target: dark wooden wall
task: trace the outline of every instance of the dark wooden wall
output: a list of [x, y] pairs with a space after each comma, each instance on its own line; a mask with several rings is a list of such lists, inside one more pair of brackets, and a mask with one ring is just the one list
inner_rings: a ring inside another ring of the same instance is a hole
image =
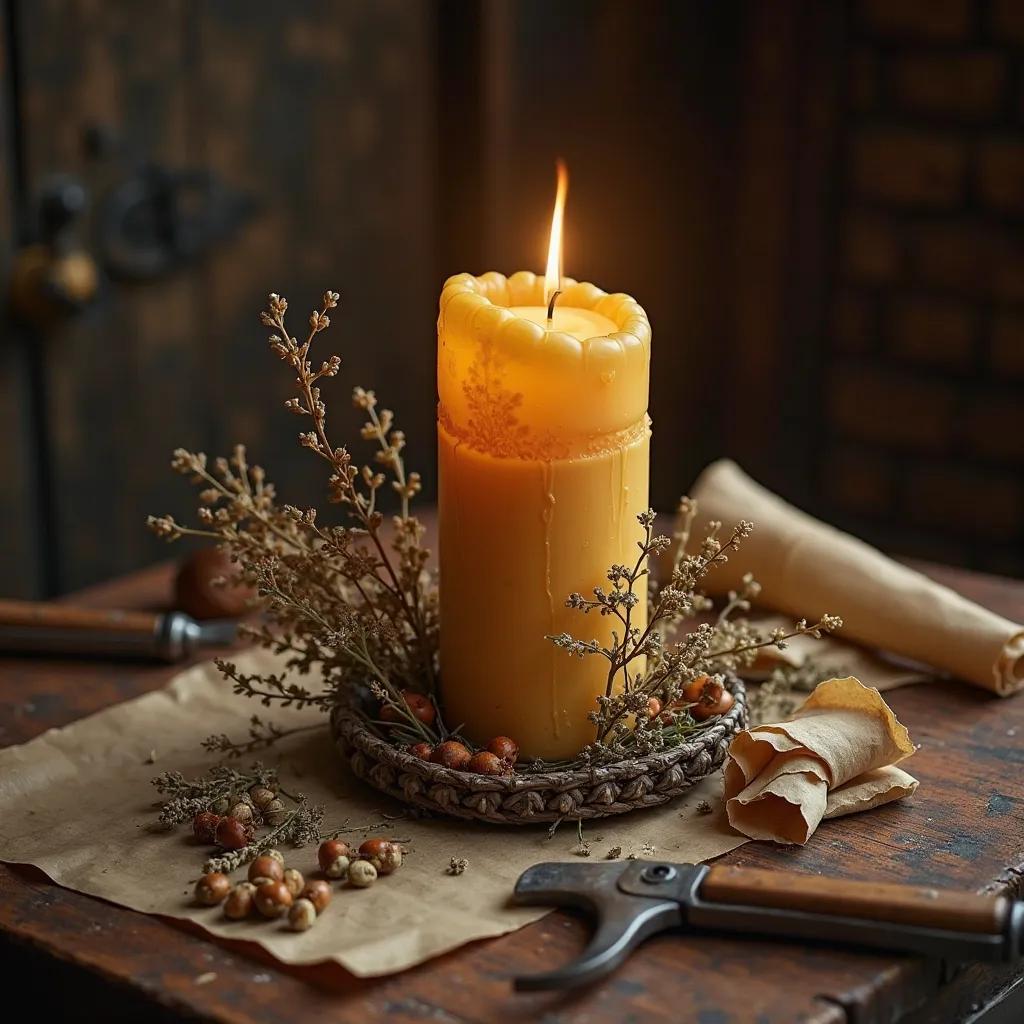
[[[463, 131], [474, 115], [480, 120], [480, 146], [470, 180], [459, 180], [447, 222], [456, 226], [446, 248], [447, 264], [473, 270], [543, 267], [557, 155], [567, 159], [571, 179], [567, 211], [565, 273], [635, 295], [649, 312], [654, 332], [650, 410], [653, 418], [652, 503], [670, 509], [708, 461], [728, 453], [761, 479], [796, 500], [814, 505], [813, 389], [827, 281], [823, 247], [827, 244], [843, 12], [840, 5], [810, 5], [796, 0], [696, 2], [596, 0], [484, 0], [478, 9], [482, 55], [477, 67], [461, 63], [450, 107]], [[482, 191], [482, 215], [464, 200]]]
[[[571, 176], [566, 232], [565, 273], [638, 296], [654, 327], [652, 502], [668, 509], [707, 461], [727, 453], [782, 494], [891, 548], [966, 560], [988, 549], [985, 515], [972, 512], [970, 544], [951, 547], [904, 524], [905, 508], [889, 503], [875, 518], [859, 514], [875, 479], [837, 434], [828, 368], [847, 334], [850, 175], [858, 67], [883, 63], [917, 31], [924, 51], [1001, 45], [1012, 57], [1021, 45], [1013, 4], [948, 0], [932, 9], [913, 0], [813, 4], [798, 0], [558, 0], [153, 0], [5, 0], [0, 147], [0, 270], [6, 271], [21, 239], [18, 213], [53, 172], [78, 173], [92, 189], [93, 209], [130, 171], [122, 159], [88, 160], [81, 143], [87, 125], [102, 122], [133, 152], [175, 168], [206, 167], [259, 202], [259, 211], [236, 237], [164, 280], [110, 286], [98, 309], [40, 340], [6, 326], [0, 337], [0, 593], [32, 595], [71, 589], [166, 556], [142, 524], [150, 511], [189, 516], [195, 500], [166, 464], [178, 444], [220, 453], [243, 441], [292, 503], [322, 502], [321, 468], [295, 444], [296, 421], [281, 408], [290, 382], [266, 350], [257, 315], [270, 289], [289, 296], [299, 325], [325, 287], [339, 289], [343, 306], [323, 342], [346, 361], [333, 390], [334, 417], [348, 438], [357, 422], [346, 395], [355, 382], [374, 387], [398, 413], [428, 500], [434, 496], [434, 325], [439, 287], [451, 272], [543, 268], [557, 156], [567, 159]], [[998, 565], [1011, 570], [1023, 500], [1018, 486]], [[863, 395], [902, 423], [901, 386]], [[1020, 111], [1007, 100], [1000, 129], [1016, 131]], [[872, 100], [871, 117], [885, 121], [885, 90]], [[927, 35], [932, 17], [947, 34]]]
[[[403, 414], [412, 453], [431, 486], [433, 457], [432, 368], [437, 275], [433, 272], [435, 12], [425, 3], [298, 0], [287, 5], [249, 0], [163, 0], [142, 4], [129, 0], [18, 0], [7, 8], [19, 70], [17, 117], [27, 196], [53, 172], [81, 174], [97, 202], [131, 171], [118, 160], [87, 161], [82, 134], [93, 121], [109, 126], [129, 150], [173, 168], [206, 167], [256, 199], [261, 209], [236, 238], [163, 281], [113, 284], [99, 310], [45, 337], [40, 361], [47, 453], [24, 441], [26, 387], [18, 343], [0, 349], [0, 416], [3, 499], [0, 508], [3, 593], [39, 593], [48, 556], [51, 589], [69, 590], [167, 555], [143, 527], [148, 511], [190, 516], [195, 502], [187, 485], [168, 471], [169, 453], [179, 445], [220, 453], [241, 440], [295, 504], [321, 499], [321, 468], [296, 445], [297, 423], [282, 407], [291, 381], [267, 350], [258, 315], [271, 289], [290, 297], [297, 331], [326, 287], [341, 291], [343, 308], [322, 343], [343, 356], [346, 370], [334, 389], [338, 427], [354, 422], [347, 391], [357, 381], [374, 387]], [[50, 536], [33, 502], [26, 464], [48, 455]], [[11, 243], [8, 191], [0, 211], [0, 258], [7, 260]], [[34, 551], [30, 517], [43, 524], [48, 551]]]
[[570, 174], [564, 257], [565, 274], [638, 297], [652, 320], [655, 348], [651, 403], [654, 422], [652, 500], [662, 509], [670, 506], [717, 449], [721, 414], [707, 395], [705, 381], [716, 373], [721, 277], [727, 258], [728, 193], [734, 180], [735, 116], [739, 103], [737, 71], [746, 21], [740, 3], [702, 4], [654, 0], [637, 5], [605, 0], [522, 0], [512, 3], [483, 3], [483, 56], [479, 86], [483, 150], [479, 175], [487, 190], [482, 221], [461, 234], [467, 241], [459, 255], [468, 270], [544, 268], [557, 157], [565, 158]]
[[[30, 596], [40, 592], [42, 581], [39, 559], [40, 537], [38, 526], [41, 509], [39, 503], [30, 408], [31, 381], [29, 348], [23, 340], [10, 330], [7, 303], [7, 288], [0, 292], [0, 375], [0, 593]], [[6, 18], [0, 26], [0, 158], [0, 280], [8, 281], [17, 240], [15, 232], [19, 170], [15, 156], [11, 87], [13, 77], [9, 63], [9, 25]]]

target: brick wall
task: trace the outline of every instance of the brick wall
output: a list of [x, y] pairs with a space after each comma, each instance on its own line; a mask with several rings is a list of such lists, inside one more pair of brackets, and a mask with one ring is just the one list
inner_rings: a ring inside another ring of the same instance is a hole
[[822, 497], [837, 520], [893, 550], [1024, 576], [1024, 0], [858, 0], [852, 4], [845, 77], [837, 261], [824, 406]]

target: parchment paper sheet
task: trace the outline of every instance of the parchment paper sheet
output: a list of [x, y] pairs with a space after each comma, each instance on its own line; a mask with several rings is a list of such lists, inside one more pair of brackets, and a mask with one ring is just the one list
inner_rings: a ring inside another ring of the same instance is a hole
[[794, 508], [746, 476], [735, 463], [723, 459], [706, 468], [691, 493], [700, 505], [696, 536], [708, 520], [721, 520], [726, 529], [741, 518], [754, 522], [754, 531], [728, 563], [708, 574], [707, 589], [714, 594], [737, 588], [745, 572], [751, 572], [763, 587], [759, 602], [771, 609], [812, 621], [825, 612], [843, 617], [842, 638], [924, 663], [1006, 697], [1024, 687], [1024, 626], [1002, 618], [911, 569], [896, 562], [870, 546]]
[[[524, 868], [543, 860], [577, 860], [575, 823], [565, 821], [549, 841], [546, 825], [501, 828], [439, 819], [400, 821], [389, 831], [368, 831], [408, 840], [411, 852], [401, 870], [362, 892], [337, 887], [331, 904], [312, 930], [298, 935], [271, 921], [228, 921], [217, 908], [197, 907], [190, 898], [206, 852], [191, 842], [187, 825], [168, 833], [151, 833], [146, 827], [156, 816], [151, 778], [163, 770], [179, 770], [189, 778], [203, 773], [214, 759], [199, 748], [203, 737], [222, 732], [243, 740], [249, 715], [256, 709], [281, 726], [323, 722], [322, 729], [288, 738], [282, 746], [240, 762], [243, 767], [258, 756], [270, 764], [280, 759], [283, 785], [327, 806], [325, 829], [382, 821], [382, 812], [399, 814], [401, 807], [348, 775], [331, 743], [325, 717], [316, 712], [268, 711], [235, 694], [211, 664], [184, 671], [167, 688], [114, 707], [18, 747], [0, 750], [0, 861], [34, 864], [59, 884], [145, 912], [190, 919], [215, 934], [256, 941], [285, 963], [309, 963], [333, 959], [360, 977], [380, 975], [404, 969], [470, 941], [506, 933], [544, 915], [543, 909], [506, 906], [515, 881]], [[596, 860], [617, 844], [627, 854], [683, 861], [702, 861], [729, 851], [747, 841], [727, 825], [721, 798], [721, 776], [716, 775], [665, 807], [586, 824], [585, 836]], [[317, 865], [315, 848], [283, 849], [287, 862], [309, 876]], [[266, 670], [273, 656], [258, 650], [235, 659], [243, 671]], [[465, 857], [470, 865], [460, 877], [444, 873], [451, 856]], [[697, 804], [706, 798], [714, 808], [713, 814], [698, 814]]]
[[895, 765], [915, 752], [906, 729], [899, 723], [876, 689], [867, 687], [854, 677], [823, 681], [789, 720], [755, 727], [738, 735], [730, 747], [724, 786], [729, 822], [752, 839], [766, 839], [788, 844], [805, 844], [823, 819], [866, 810], [913, 793], [918, 782]]

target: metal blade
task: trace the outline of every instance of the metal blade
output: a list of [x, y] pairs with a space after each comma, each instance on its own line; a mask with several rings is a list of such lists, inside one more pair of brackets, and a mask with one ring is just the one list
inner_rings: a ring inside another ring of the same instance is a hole
[[[652, 898], [643, 898], [622, 887], [645, 871], [645, 862], [619, 863], [607, 864], [541, 863], [526, 870], [517, 882], [513, 898], [517, 904], [571, 907], [583, 911], [596, 926], [591, 941], [580, 957], [568, 965], [550, 972], [516, 977], [513, 985], [519, 992], [566, 989], [590, 983], [612, 972], [639, 943], [649, 936], [682, 923], [682, 909], [678, 900], [653, 891]], [[671, 866], [673, 880], [690, 866]], [[663, 877], [659, 875], [651, 888], [656, 890]]]

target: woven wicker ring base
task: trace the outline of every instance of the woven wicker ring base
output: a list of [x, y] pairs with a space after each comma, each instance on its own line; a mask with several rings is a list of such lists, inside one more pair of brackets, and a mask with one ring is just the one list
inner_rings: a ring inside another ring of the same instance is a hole
[[353, 704], [336, 706], [331, 713], [331, 728], [335, 743], [357, 777], [408, 805], [446, 815], [501, 824], [528, 824], [563, 819], [594, 819], [659, 805], [679, 795], [723, 765], [731, 739], [745, 727], [747, 719], [746, 693], [741, 681], [734, 678], [726, 682], [735, 699], [733, 707], [683, 744], [648, 756], [594, 768], [546, 772], [524, 771], [507, 778], [486, 776], [448, 769], [422, 760], [374, 735]]

